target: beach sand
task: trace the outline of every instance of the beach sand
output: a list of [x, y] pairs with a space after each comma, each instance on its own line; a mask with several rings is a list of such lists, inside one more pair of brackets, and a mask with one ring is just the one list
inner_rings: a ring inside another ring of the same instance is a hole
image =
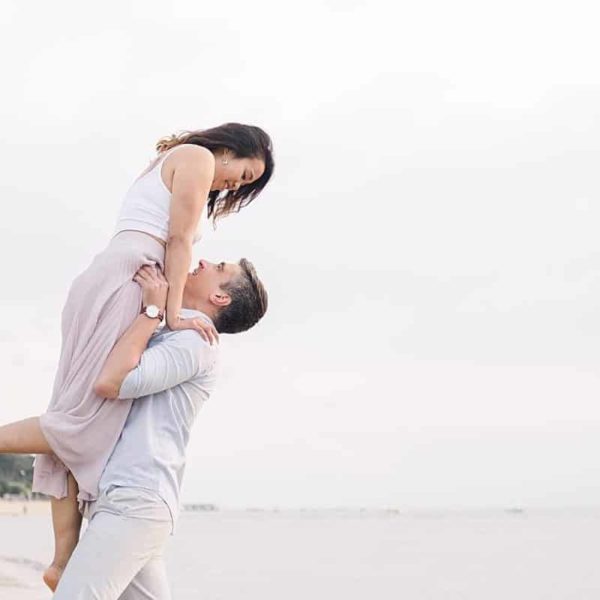
[[3, 500], [0, 499], [0, 516], [13, 516], [42, 515], [40, 514], [49, 515], [50, 513], [50, 501], [41, 501]]
[[[409, 512], [361, 511], [225, 511], [184, 513], [166, 551], [167, 567], [174, 600], [281, 600], [367, 600], [398, 600], [597, 600], [600, 596], [600, 570], [597, 566], [600, 535], [600, 510], [532, 511], [413, 511]], [[51, 596], [44, 588], [40, 576], [52, 553], [51, 518], [40, 508], [39, 513], [22, 516], [0, 516], [0, 600], [49, 600]]]
[[[0, 600], [43, 600], [51, 598], [51, 594], [44, 585], [40, 577], [46, 565], [41, 561], [42, 556], [37, 555], [37, 560], [30, 556], [36, 556], [36, 552], [14, 552], [13, 548], [21, 548], [22, 544], [16, 543], [20, 524], [31, 522], [32, 517], [44, 520], [50, 526], [50, 503], [46, 501], [12, 501], [0, 500]], [[47, 548], [48, 527], [42, 526], [39, 544]], [[36, 546], [36, 541], [33, 537], [30, 541], [31, 546]]]
[[43, 600], [51, 598], [51, 594], [44, 585], [41, 578], [44, 567], [41, 563], [14, 558], [6, 557], [0, 557], [0, 598], [3, 600]]

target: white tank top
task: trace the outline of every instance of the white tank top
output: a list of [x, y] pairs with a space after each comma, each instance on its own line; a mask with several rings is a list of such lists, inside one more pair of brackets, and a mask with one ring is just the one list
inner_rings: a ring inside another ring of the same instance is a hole
[[[166, 157], [180, 146], [176, 146], [165, 152], [153, 168], [135, 181], [127, 191], [123, 200], [116, 227], [115, 234], [125, 230], [135, 230], [151, 234], [166, 242], [168, 237], [169, 229], [169, 219], [171, 195], [161, 175], [161, 167]], [[201, 239], [201, 224], [207, 209], [206, 204], [193, 239], [194, 244]]]

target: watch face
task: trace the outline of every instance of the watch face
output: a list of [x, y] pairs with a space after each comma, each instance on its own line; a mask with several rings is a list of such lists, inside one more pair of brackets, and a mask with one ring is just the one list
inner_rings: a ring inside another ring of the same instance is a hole
[[157, 306], [153, 305], [148, 305], [150, 306], [147, 306], [145, 311], [147, 316], [151, 318], [157, 318], [159, 315], [159, 309]]

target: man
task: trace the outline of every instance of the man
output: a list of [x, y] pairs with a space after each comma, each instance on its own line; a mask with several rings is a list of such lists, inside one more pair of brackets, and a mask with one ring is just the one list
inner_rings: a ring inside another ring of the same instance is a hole
[[[168, 285], [162, 273], [153, 267], [143, 267], [134, 278], [143, 288], [143, 311], [111, 351], [96, 383], [96, 392], [103, 397], [118, 399], [136, 398], [123, 430], [99, 483], [99, 498], [86, 508], [89, 524], [63, 574], [54, 596], [55, 600], [139, 600], [164, 600], [170, 597], [162, 555], [163, 548], [174, 527], [178, 512], [179, 493], [185, 462], [185, 450], [195, 415], [214, 387], [218, 344], [211, 345], [194, 330], [171, 331], [166, 327], [154, 333], [165, 309]], [[234, 333], [249, 329], [261, 319], [267, 309], [267, 294], [251, 263], [243, 258], [238, 264], [224, 263], [215, 264], [202, 260], [187, 279], [184, 291], [182, 316], [212, 322], [219, 333]]]

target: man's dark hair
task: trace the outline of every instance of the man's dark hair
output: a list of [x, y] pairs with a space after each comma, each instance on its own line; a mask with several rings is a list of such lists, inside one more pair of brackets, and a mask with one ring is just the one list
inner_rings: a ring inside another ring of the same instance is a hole
[[237, 333], [245, 331], [254, 326], [265, 314], [268, 304], [268, 296], [264, 286], [258, 277], [254, 267], [251, 262], [244, 258], [238, 263], [242, 270], [241, 274], [221, 288], [231, 296], [231, 303], [220, 310], [214, 321], [215, 327], [219, 333]]

